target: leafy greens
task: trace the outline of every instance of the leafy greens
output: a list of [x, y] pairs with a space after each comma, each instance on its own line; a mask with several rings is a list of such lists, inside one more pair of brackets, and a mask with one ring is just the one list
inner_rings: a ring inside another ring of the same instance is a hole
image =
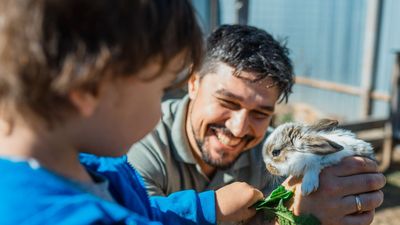
[[292, 191], [286, 190], [283, 186], [279, 186], [266, 198], [256, 203], [254, 206], [257, 211], [263, 210], [265, 217], [265, 219], [270, 221], [276, 219], [280, 225], [321, 225], [320, 221], [314, 216], [312, 214], [296, 216], [283, 204], [292, 198], [294, 194]]

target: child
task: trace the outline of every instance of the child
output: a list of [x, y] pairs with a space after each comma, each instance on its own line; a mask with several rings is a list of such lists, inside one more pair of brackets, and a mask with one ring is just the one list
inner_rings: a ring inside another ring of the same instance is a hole
[[[200, 63], [202, 36], [191, 7], [186, 0], [144, 0], [140, 1], [130, 0], [5, 0], [0, 3], [0, 114], [0, 224], [160, 224], [214, 224], [217, 219], [244, 219], [254, 215], [254, 210], [246, 209], [263, 195], [244, 183], [233, 184], [217, 191], [210, 191], [198, 194], [188, 191], [174, 194], [166, 198], [155, 198], [150, 201], [137, 174], [128, 164], [125, 157], [113, 158], [103, 156], [123, 156], [131, 144], [141, 138], [154, 127], [160, 116], [160, 101], [164, 89], [171, 85], [179, 71], [192, 62], [195, 68]], [[236, 206], [229, 193], [237, 196], [245, 193]]]
[[243, 183], [234, 183], [218, 190], [198, 194], [191, 191], [178, 192], [166, 198], [152, 198], [150, 202], [139, 177], [127, 162], [125, 157], [117, 157], [125, 154], [131, 144], [140, 139], [153, 128], [160, 117], [160, 100], [164, 91], [176, 78], [176, 74], [192, 62], [194, 70], [200, 62], [202, 37], [191, 7], [187, 0], [1, 0], [0, 6], [0, 224], [214, 224], [217, 220], [243, 220], [255, 214], [254, 209], [247, 208], [262, 197], [262, 193]]

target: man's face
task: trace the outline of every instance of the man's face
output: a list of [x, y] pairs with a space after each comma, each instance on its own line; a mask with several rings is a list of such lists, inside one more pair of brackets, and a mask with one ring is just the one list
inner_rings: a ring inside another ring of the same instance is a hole
[[279, 97], [279, 91], [276, 86], [270, 87], [272, 80], [268, 78], [256, 83], [252, 83], [247, 80], [253, 78], [253, 73], [241, 72], [240, 76], [245, 78], [238, 78], [233, 75], [233, 68], [222, 63], [218, 65], [215, 73], [206, 74], [201, 80], [198, 76], [194, 76], [189, 82], [189, 95], [191, 100], [189, 106], [187, 118], [187, 132], [190, 139], [194, 139], [196, 143], [191, 143], [193, 149], [205, 162], [211, 166], [219, 168], [225, 168], [231, 165], [242, 152], [249, 149], [257, 144], [262, 140], [271, 120], [274, 110], [275, 104]]

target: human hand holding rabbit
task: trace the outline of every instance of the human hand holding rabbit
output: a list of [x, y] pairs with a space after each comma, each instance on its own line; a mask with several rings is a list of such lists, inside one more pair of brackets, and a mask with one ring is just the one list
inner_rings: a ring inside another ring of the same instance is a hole
[[[352, 156], [344, 159], [338, 164], [324, 169], [320, 172], [319, 188], [314, 192], [309, 195], [303, 196], [301, 193], [301, 178], [290, 177], [282, 184], [288, 189], [295, 190], [295, 194], [292, 202], [288, 207], [292, 210], [295, 215], [306, 214], [310, 213], [317, 217], [323, 225], [366, 225], [371, 223], [374, 217], [375, 209], [381, 205], [383, 201], [383, 194], [380, 190], [385, 184], [385, 178], [382, 173], [378, 173], [378, 168], [376, 162], [364, 157], [356, 157]], [[355, 198], [355, 195], [359, 197], [361, 204], [361, 210], [358, 210]]]

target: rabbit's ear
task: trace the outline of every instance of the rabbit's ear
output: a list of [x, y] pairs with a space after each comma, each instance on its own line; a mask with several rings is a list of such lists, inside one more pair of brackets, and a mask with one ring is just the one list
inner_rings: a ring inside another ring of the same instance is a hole
[[334, 153], [339, 151], [343, 149], [343, 146], [340, 145], [328, 139], [321, 136], [312, 136], [314, 137], [310, 137], [305, 140], [304, 144], [307, 150], [306, 151], [316, 154], [320, 155], [324, 155]]
[[310, 125], [309, 128], [310, 130], [317, 131], [331, 130], [336, 128], [338, 125], [338, 121], [336, 120], [326, 119], [322, 119], [320, 120], [314, 124]]

